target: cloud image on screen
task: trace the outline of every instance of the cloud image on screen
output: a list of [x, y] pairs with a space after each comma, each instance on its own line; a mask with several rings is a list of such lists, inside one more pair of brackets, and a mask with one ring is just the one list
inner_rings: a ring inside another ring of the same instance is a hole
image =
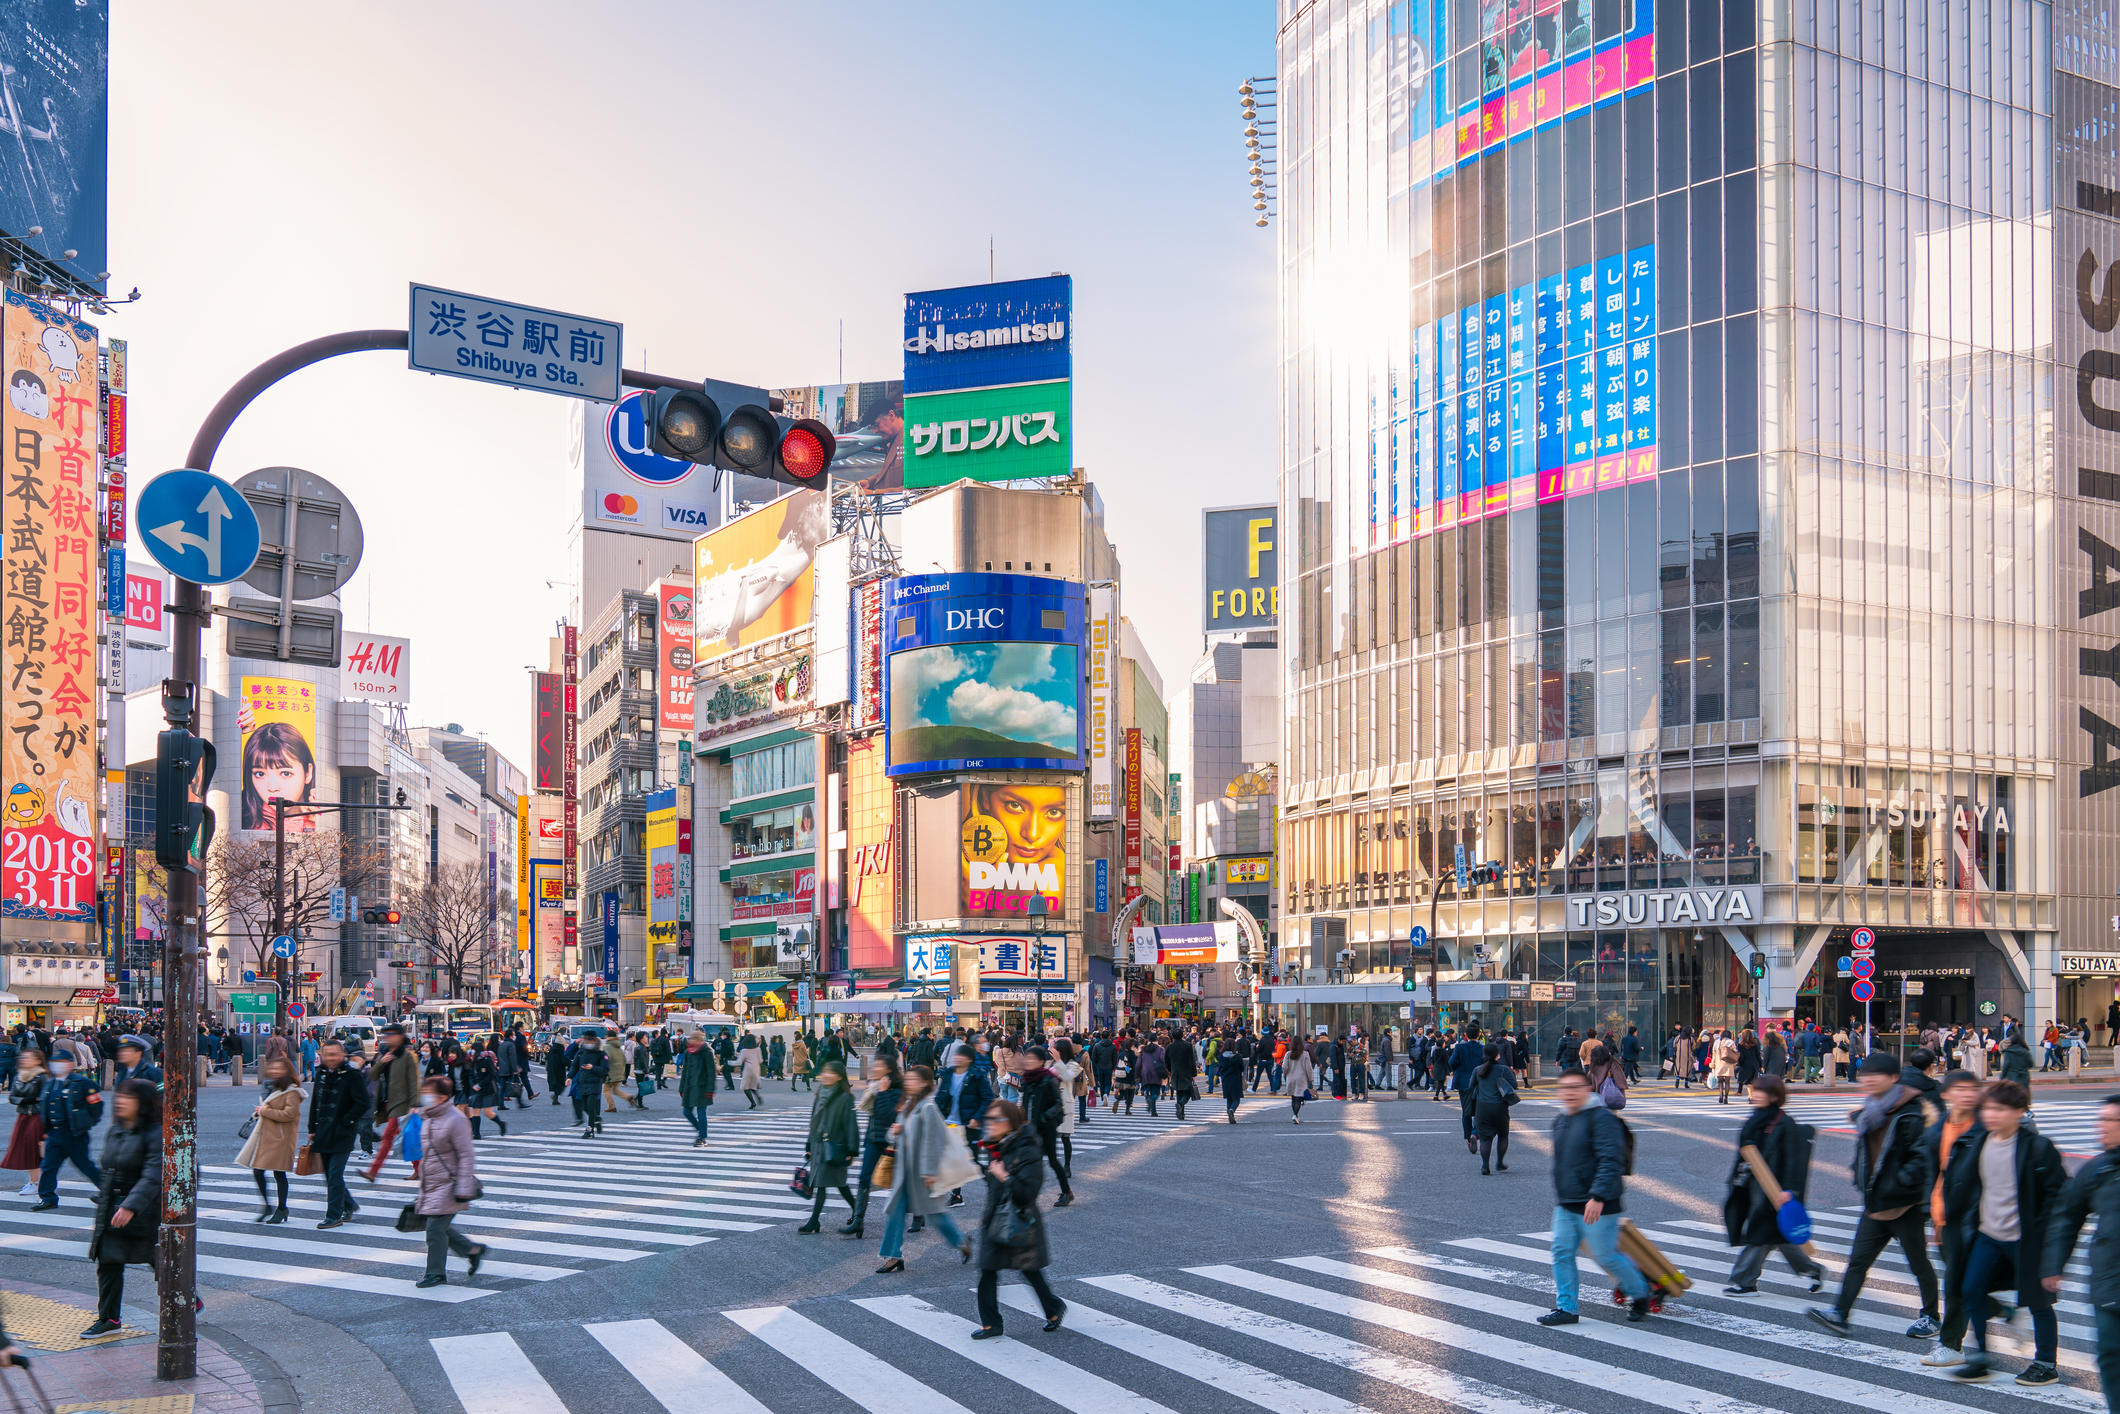
[[997, 758], [1073, 760], [1078, 757], [1078, 649], [1072, 645], [1010, 643], [929, 646], [897, 652], [890, 659], [891, 735], [890, 756], [893, 763]]

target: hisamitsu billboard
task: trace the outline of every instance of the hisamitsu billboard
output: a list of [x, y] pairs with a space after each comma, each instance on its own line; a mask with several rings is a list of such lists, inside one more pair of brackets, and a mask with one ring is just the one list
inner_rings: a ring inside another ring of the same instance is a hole
[[1071, 378], [1072, 282], [1068, 275], [1053, 276], [913, 293], [906, 295], [904, 333], [906, 395], [1062, 380]]
[[1211, 509], [1203, 512], [1203, 629], [1210, 633], [1276, 626], [1279, 608], [1277, 557], [1277, 508], [1272, 505]]

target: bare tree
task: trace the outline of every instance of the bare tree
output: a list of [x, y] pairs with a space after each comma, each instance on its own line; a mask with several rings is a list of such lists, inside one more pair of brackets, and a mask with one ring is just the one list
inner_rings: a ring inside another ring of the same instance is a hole
[[207, 853], [201, 898], [209, 931], [228, 937], [231, 952], [261, 974], [271, 970], [271, 941], [279, 927], [303, 940], [330, 926], [331, 892], [341, 887], [356, 895], [367, 892], [371, 883], [381, 877], [382, 854], [376, 843], [329, 829], [287, 837], [280, 896], [283, 912], [275, 916], [275, 845], [272, 838], [247, 835], [218, 837]]
[[399, 903], [405, 933], [427, 949], [432, 965], [448, 975], [448, 995], [461, 998], [466, 978], [489, 976], [493, 951], [499, 941], [492, 924], [496, 894], [482, 865], [459, 861], [441, 863], [436, 873]]

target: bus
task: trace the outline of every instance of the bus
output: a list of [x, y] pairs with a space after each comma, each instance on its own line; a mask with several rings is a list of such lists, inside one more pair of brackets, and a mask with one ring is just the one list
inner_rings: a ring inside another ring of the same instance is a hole
[[517, 999], [504, 999], [493, 1004], [496, 1028], [503, 1031], [519, 1025], [527, 1032], [537, 1026], [537, 1009], [535, 1003]]
[[479, 1035], [493, 1033], [496, 1024], [495, 1008], [491, 1004], [445, 999], [430, 999], [415, 1006], [407, 1021], [419, 1038], [433, 1040], [452, 1037], [461, 1041]]

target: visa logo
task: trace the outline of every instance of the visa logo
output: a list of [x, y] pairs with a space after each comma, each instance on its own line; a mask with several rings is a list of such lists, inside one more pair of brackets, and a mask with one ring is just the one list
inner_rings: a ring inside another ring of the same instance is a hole
[[665, 502], [663, 507], [665, 527], [670, 528], [680, 528], [704, 530], [715, 528], [715, 519], [711, 512], [702, 508]]

